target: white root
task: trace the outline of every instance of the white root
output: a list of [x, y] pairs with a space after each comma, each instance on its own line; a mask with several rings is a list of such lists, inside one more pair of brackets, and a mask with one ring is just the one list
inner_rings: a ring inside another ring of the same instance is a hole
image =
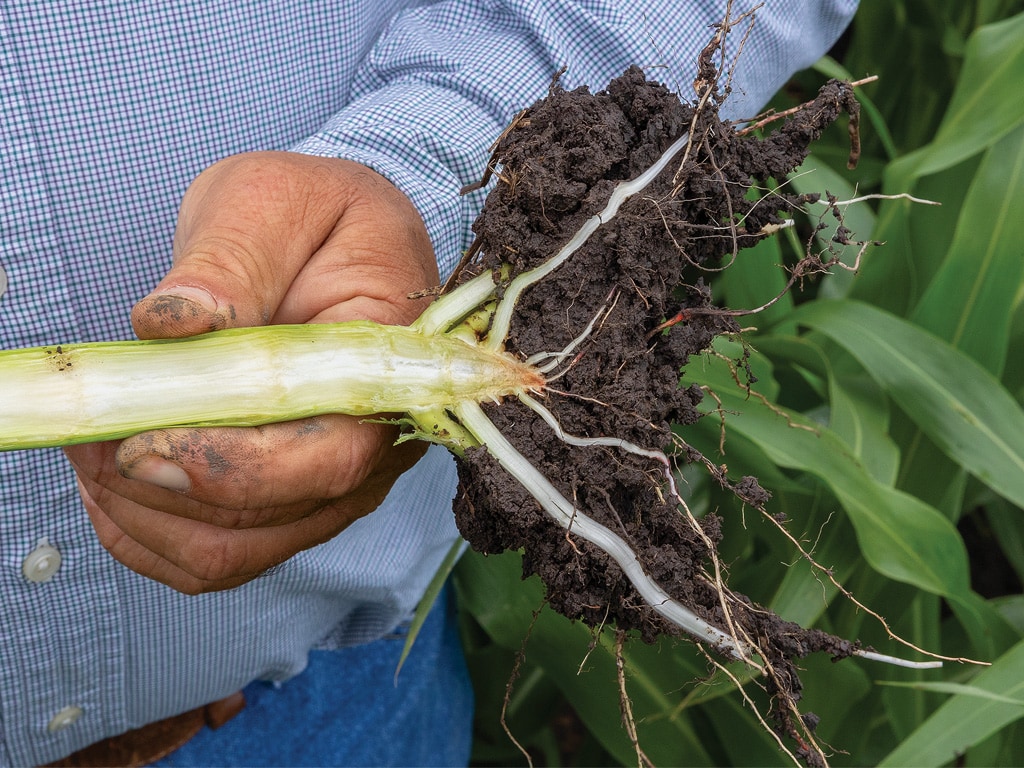
[[897, 200], [904, 199], [914, 203], [935, 206], [941, 206], [940, 202], [927, 199], [914, 197], [908, 193], [890, 194], [873, 193], [864, 195], [846, 200], [836, 201], [831, 201], [824, 199], [816, 201], [820, 204], [832, 206], [847, 206], [870, 200]]
[[645, 601], [658, 613], [700, 641], [708, 643], [720, 652], [738, 659], [750, 658], [747, 649], [741, 649], [734, 638], [700, 618], [688, 608], [674, 599], [646, 574], [629, 545], [615, 533], [592, 519], [572, 504], [546, 477], [521, 455], [487, 417], [477, 403], [464, 402], [456, 406], [454, 411], [460, 422], [479, 439], [491, 455], [509, 474], [523, 485], [544, 509], [559, 525], [598, 547], [616, 562]]
[[676, 140], [650, 167], [633, 179], [619, 183], [612, 192], [604, 209], [586, 220], [577, 232], [556, 254], [541, 265], [516, 276], [507, 287], [502, 301], [497, 308], [492, 323], [492, 329], [484, 343], [491, 349], [500, 349], [508, 335], [513, 311], [520, 295], [529, 287], [560, 267], [575, 251], [579, 249], [600, 226], [614, 218], [622, 204], [630, 197], [645, 189], [654, 180], [673, 158], [689, 142], [689, 133], [685, 133]]
[[[629, 453], [651, 459], [662, 465], [670, 497], [679, 505], [685, 507], [685, 503], [678, 492], [668, 456], [662, 451], [644, 448], [624, 439], [611, 437], [581, 437], [572, 435], [564, 431], [551, 412], [527, 394], [519, 394], [519, 400], [542, 418], [560, 440], [570, 445], [582, 447], [610, 447], [619, 449]], [[852, 654], [857, 657], [906, 668], [919, 670], [938, 668], [942, 667], [942, 661], [937, 660], [916, 662], [889, 655], [862, 649], [855, 649]], [[748, 645], [735, 639], [736, 632], [732, 631], [727, 636], [734, 641], [734, 653], [745, 653], [741, 658], [754, 666], [759, 667], [746, 653]], [[573, 507], [574, 520], [572, 529], [578, 533], [576, 524], [583, 515], [577, 508]], [[727, 617], [729, 613], [727, 606], [722, 607]]]
[[862, 658], [901, 667], [918, 670], [940, 668], [944, 665], [942, 661], [928, 661], [916, 662], [903, 659], [889, 655], [861, 649], [857, 649], [853, 655]]
[[[544, 352], [536, 353], [525, 360], [528, 365], [538, 366], [538, 370], [543, 374], [547, 374], [558, 366], [570, 355], [590, 336], [598, 322], [606, 319], [614, 307], [609, 308], [606, 302], [594, 316], [583, 331], [570, 341], [568, 345], [559, 352]], [[614, 289], [609, 295], [609, 299], [616, 293]], [[548, 378], [549, 382], [558, 377]]]

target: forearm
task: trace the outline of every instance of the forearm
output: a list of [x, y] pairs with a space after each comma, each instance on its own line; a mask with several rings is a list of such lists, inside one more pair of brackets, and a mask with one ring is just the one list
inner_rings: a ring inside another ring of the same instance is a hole
[[[711, 37], [713, 25], [724, 18], [726, 3], [722, 0], [689, 3], [643, 0], [588, 2], [517, 0], [494, 2], [447, 0], [397, 15], [357, 74], [353, 101], [313, 136], [294, 147], [300, 152], [358, 160], [387, 177], [408, 195], [425, 219], [444, 276], [471, 240], [470, 226], [482, 202], [482, 192], [460, 197], [460, 188], [481, 178], [491, 144], [516, 112], [542, 96], [559, 68], [567, 68], [561, 83], [570, 88], [584, 83], [597, 90], [630, 65], [638, 64], [688, 97], [698, 53]], [[852, 16], [856, 0], [777, 2], [762, 7], [736, 67], [731, 115], [737, 116], [754, 113], [794, 70], [810, 65], [833, 43]], [[725, 54], [734, 56], [745, 28], [739, 28]], [[734, 15], [747, 9], [737, 5]]]

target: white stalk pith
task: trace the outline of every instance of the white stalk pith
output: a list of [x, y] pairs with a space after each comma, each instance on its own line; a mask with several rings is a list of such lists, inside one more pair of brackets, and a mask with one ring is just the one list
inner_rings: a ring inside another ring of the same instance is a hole
[[491, 400], [543, 385], [543, 377], [534, 369], [502, 353], [495, 353], [451, 336], [422, 334], [411, 328], [382, 326], [367, 321], [328, 325], [278, 326], [227, 330], [183, 340], [60, 345], [0, 353], [2, 388], [0, 392], [0, 450], [52, 446], [119, 438], [156, 428], [222, 425], [249, 426], [330, 413], [366, 415], [388, 412], [414, 413], [422, 409], [449, 407], [465, 399]]

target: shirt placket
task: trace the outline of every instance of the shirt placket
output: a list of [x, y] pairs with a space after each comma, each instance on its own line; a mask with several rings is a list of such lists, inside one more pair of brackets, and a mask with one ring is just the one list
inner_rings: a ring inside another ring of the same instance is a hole
[[[0, 764], [40, 764], [72, 750], [111, 721], [123, 721], [123, 643], [119, 629], [117, 581], [109, 571], [116, 566], [97, 543], [76, 495], [72, 472], [58, 451], [0, 453], [0, 592], [4, 597], [0, 605]], [[37, 345], [75, 339], [77, 331], [57, 224], [49, 204], [31, 112], [18, 68], [17, 44], [0, 9], [0, 288], [0, 348]]]

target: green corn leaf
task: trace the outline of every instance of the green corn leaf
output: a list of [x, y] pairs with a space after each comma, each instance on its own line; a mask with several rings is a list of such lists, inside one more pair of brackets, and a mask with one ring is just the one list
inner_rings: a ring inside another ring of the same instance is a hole
[[[838, 588], [825, 578], [804, 560], [794, 560], [787, 569], [769, 604], [771, 608], [784, 618], [805, 626], [812, 626], [838, 592]], [[840, 583], [845, 583], [851, 573], [853, 565], [849, 544], [852, 532], [848, 523], [840, 518], [826, 521], [821, 525], [814, 542], [814, 556], [818, 561], [826, 563]]]
[[797, 414], [767, 405], [754, 397], [748, 397], [735, 384], [725, 362], [714, 357], [702, 369], [699, 381], [713, 389], [725, 408], [727, 429], [734, 429], [756, 442], [770, 458], [781, 466], [806, 471], [821, 479], [835, 495], [853, 522], [864, 557], [879, 573], [941, 595], [969, 598], [966, 555], [961, 539], [950, 522], [934, 509], [915, 498], [883, 484], [874, 479], [844, 441], [832, 431]]
[[402, 652], [395, 671], [396, 681], [423, 625], [436, 602], [461, 553], [465, 548], [465, 542], [459, 540], [453, 543], [441, 564], [431, 580], [415, 611], [407, 633]]
[[1024, 101], [1021, 97], [1021, 84], [1024, 80], [1024, 12], [1013, 17], [978, 29], [968, 39], [962, 72], [943, 120], [932, 142], [925, 147], [892, 163], [887, 173], [887, 188], [891, 191], [904, 191], [910, 188], [912, 180], [950, 167], [983, 150], [997, 141], [1024, 121]]
[[1013, 698], [974, 686], [951, 682], [924, 682], [889, 681], [881, 680], [877, 684], [894, 687], [901, 687], [910, 689], [955, 695], [972, 696], [994, 702], [1024, 707], [1024, 698]]
[[866, 304], [849, 300], [807, 304], [795, 311], [797, 321], [825, 334], [851, 353], [928, 437], [948, 455], [997, 492], [1020, 506], [1024, 501], [1024, 411], [1002, 385], [984, 368], [946, 343], [909, 322]]
[[710, 701], [703, 707], [706, 712], [712, 728], [719, 736], [723, 749], [726, 754], [726, 765], [741, 766], [755, 765], [764, 768], [792, 766], [792, 761], [779, 749], [778, 744], [769, 732], [755, 719], [750, 716], [750, 706], [734, 697], [727, 697]]
[[979, 674], [971, 683], [972, 692], [960, 691], [945, 703], [879, 764], [883, 766], [941, 766], [956, 760], [967, 750], [1001, 729], [1024, 716], [1024, 641], [1008, 651], [989, 668]]
[[[637, 757], [622, 725], [614, 656], [609, 642], [596, 640], [593, 632], [580, 622], [573, 622], [543, 607], [543, 588], [536, 576], [523, 582], [521, 557], [515, 552], [486, 557], [471, 552], [462, 558], [455, 573], [460, 605], [471, 613], [495, 642], [515, 653], [524, 648], [529, 660], [544, 670], [561, 690], [590, 731], [621, 764], [635, 764]], [[711, 765], [714, 761], [703, 745], [703, 739], [686, 715], [665, 718], [664, 713], [673, 711], [683, 697], [682, 687], [706, 674], [706, 667], [698, 662], [687, 642], [674, 649], [672, 639], [666, 637], [658, 646], [628, 645], [626, 650], [627, 688], [633, 702], [641, 744], [657, 765]]]
[[922, 327], [943, 338], [998, 376], [1006, 360], [1013, 310], [1019, 287], [1024, 279], [1024, 262], [1020, 246], [1024, 238], [1024, 128], [1022, 124], [988, 150], [973, 179], [959, 216], [954, 236], [945, 261], [916, 308], [912, 319]]
[[875, 478], [886, 485], [893, 485], [899, 465], [899, 449], [888, 434], [889, 418], [888, 403], [883, 392], [874, 381], [864, 376], [836, 375], [834, 362], [817, 343], [805, 337], [793, 337], [773, 334], [754, 340], [755, 345], [778, 365], [785, 361], [810, 369], [828, 381], [829, 427], [841, 438]]

